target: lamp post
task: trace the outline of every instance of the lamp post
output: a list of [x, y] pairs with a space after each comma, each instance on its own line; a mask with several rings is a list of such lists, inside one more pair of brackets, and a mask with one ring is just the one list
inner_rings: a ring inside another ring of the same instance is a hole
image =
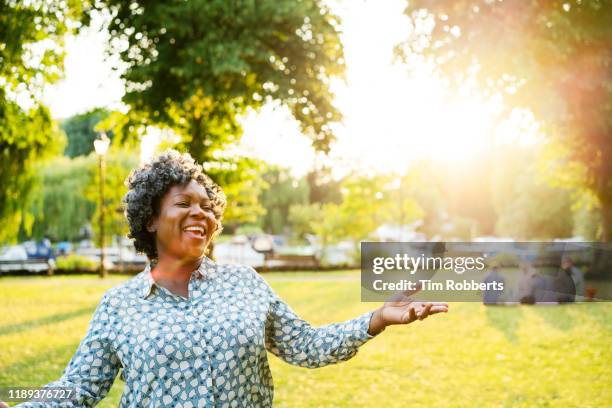
[[104, 132], [102, 132], [99, 139], [94, 140], [94, 147], [96, 152], [99, 157], [99, 162], [100, 182], [99, 186], [100, 198], [100, 217], [99, 221], [100, 225], [100, 234], [99, 238], [100, 244], [100, 269], [99, 274], [100, 278], [106, 278], [106, 272], [104, 264], [105, 259], [104, 240], [105, 231], [104, 224], [105, 207], [104, 204], [104, 192], [105, 158], [110, 142], [110, 140]]

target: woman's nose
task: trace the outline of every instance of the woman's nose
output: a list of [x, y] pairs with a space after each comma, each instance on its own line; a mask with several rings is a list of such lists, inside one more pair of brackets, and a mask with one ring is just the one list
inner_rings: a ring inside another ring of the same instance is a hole
[[191, 207], [191, 214], [199, 217], [204, 218], [206, 213], [201, 207], [200, 205], [196, 204], [192, 206]]

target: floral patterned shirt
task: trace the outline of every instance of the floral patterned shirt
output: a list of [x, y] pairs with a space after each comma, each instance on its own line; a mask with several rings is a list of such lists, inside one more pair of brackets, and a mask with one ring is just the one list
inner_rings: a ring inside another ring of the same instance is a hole
[[86, 334], [60, 379], [46, 387], [70, 386], [76, 389], [75, 398], [69, 402], [46, 404], [30, 402], [18, 406], [24, 407], [47, 406], [91, 407], [105, 397], [120, 369], [125, 385], [120, 407], [250, 407], [271, 406], [273, 399], [273, 382], [267, 358], [266, 349], [290, 364], [312, 368], [347, 360], [354, 356], [360, 346], [373, 337], [367, 333], [372, 311], [350, 321], [315, 328], [297, 316], [253, 269], [247, 266], [217, 264], [206, 257], [198, 268], [193, 272], [189, 284], [188, 298], [181, 297], [156, 284], [151, 275], [150, 267], [128, 281], [106, 292], [96, 310]]

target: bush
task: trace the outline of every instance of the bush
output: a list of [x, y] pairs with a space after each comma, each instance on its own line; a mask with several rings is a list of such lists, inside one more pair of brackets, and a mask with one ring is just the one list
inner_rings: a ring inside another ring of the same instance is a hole
[[56, 266], [58, 269], [71, 270], [92, 270], [96, 269], [98, 263], [94, 260], [81, 255], [73, 254], [70, 255], [56, 258]]

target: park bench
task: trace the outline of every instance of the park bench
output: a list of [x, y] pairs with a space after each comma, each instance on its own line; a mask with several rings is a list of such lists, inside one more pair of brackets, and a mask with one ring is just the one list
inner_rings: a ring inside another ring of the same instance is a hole
[[48, 272], [46, 273], [52, 276], [54, 269], [54, 265], [55, 265], [53, 260], [39, 259], [27, 259], [25, 260], [0, 260], [0, 273], [7, 272], [23, 272], [38, 273], [44, 271]]

